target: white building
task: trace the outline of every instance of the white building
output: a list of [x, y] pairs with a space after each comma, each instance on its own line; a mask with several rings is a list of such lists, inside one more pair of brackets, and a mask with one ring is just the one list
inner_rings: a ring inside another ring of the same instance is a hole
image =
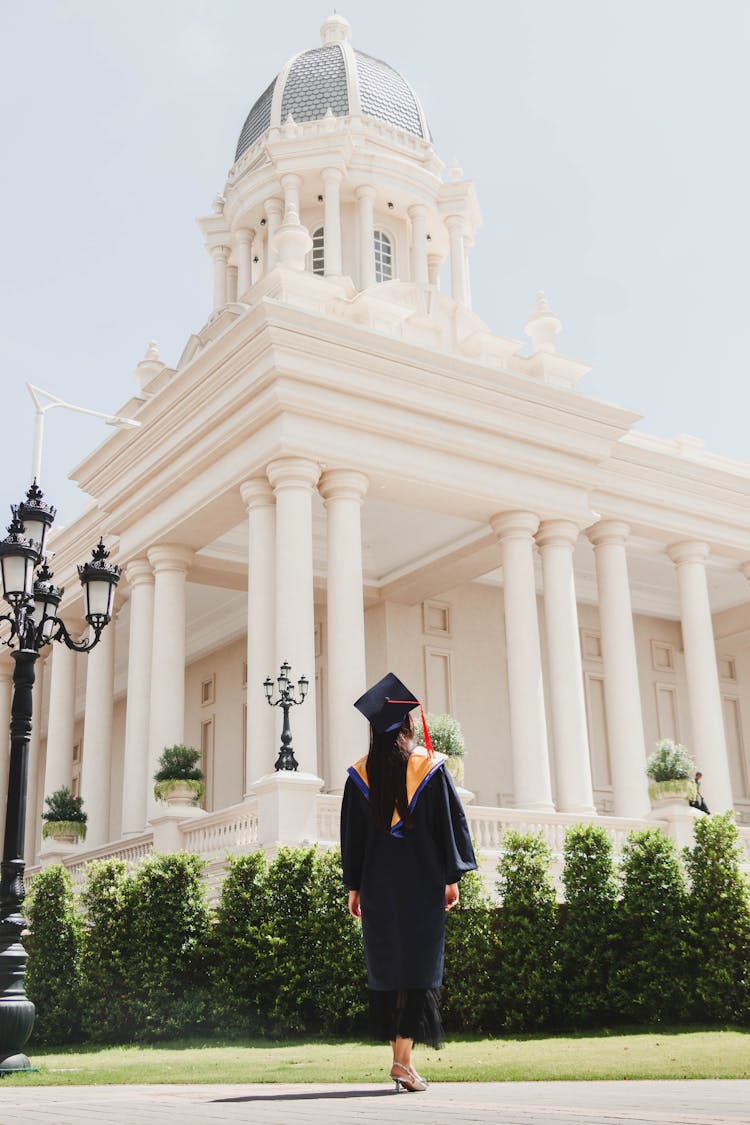
[[[322, 45], [295, 56], [250, 109], [225, 187], [200, 225], [213, 268], [213, 309], [170, 369], [153, 343], [137, 368], [135, 393], [120, 411], [142, 425], [112, 435], [71, 474], [94, 503], [53, 541], [55, 578], [69, 593], [62, 616], [83, 626], [75, 570], [102, 530], [123, 570], [115, 618], [91, 656], [77, 657], [58, 644], [38, 666], [37, 715], [31, 755], [28, 863], [61, 853], [39, 833], [44, 795], [67, 783], [83, 795], [90, 822], [87, 843], [66, 861], [184, 846], [220, 861], [225, 850], [335, 837], [345, 767], [366, 750], [366, 725], [351, 703], [368, 684], [393, 669], [433, 711], [455, 713], [465, 730], [473, 832], [491, 850], [503, 825], [540, 826], [556, 848], [566, 823], [598, 817], [619, 841], [630, 827], [655, 821], [684, 836], [693, 812], [651, 811], [643, 763], [659, 736], [685, 741], [704, 773], [704, 794], [714, 812], [734, 807], [741, 823], [750, 824], [750, 469], [747, 465], [707, 454], [696, 439], [666, 441], [634, 433], [635, 412], [584, 396], [575, 387], [588, 368], [556, 350], [561, 323], [539, 293], [521, 339], [497, 336], [471, 311], [469, 256], [482, 222], [474, 188], [457, 165], [446, 170], [431, 142], [424, 113], [408, 82], [388, 66], [353, 48], [347, 20], [335, 15], [322, 25]], [[153, 800], [153, 773], [162, 747], [180, 741], [201, 749], [207, 782], [205, 810], [167, 812]], [[262, 682], [285, 660], [315, 686], [291, 720], [300, 773], [274, 775], [281, 713], [266, 703]], [[9, 713], [11, 668], [0, 662], [0, 722]]]

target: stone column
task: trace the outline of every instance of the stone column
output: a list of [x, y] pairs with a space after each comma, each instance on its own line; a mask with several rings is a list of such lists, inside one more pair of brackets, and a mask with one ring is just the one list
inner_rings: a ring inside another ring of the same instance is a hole
[[684, 541], [669, 546], [667, 554], [676, 565], [680, 598], [682, 631], [692, 735], [692, 743], [689, 748], [699, 770], [704, 773], [707, 802], [712, 812], [722, 813], [733, 808], [733, 797], [723, 717], [723, 712], [706, 575], [706, 562], [710, 549], [708, 543], [697, 541]]
[[534, 571], [533, 536], [539, 525], [538, 517], [531, 512], [509, 511], [493, 516], [491, 523], [502, 547], [504, 606], [515, 801], [518, 807], [530, 809], [553, 809], [552, 801]]
[[440, 271], [442, 263], [442, 258], [440, 254], [436, 253], [430, 253], [427, 258], [428, 264], [428, 276], [429, 284], [434, 286], [439, 289], [440, 285]]
[[463, 237], [464, 225], [463, 217], [459, 215], [449, 215], [445, 221], [449, 232], [450, 246], [451, 294], [454, 300], [461, 304], [467, 305], [466, 261]]
[[105, 845], [110, 839], [110, 792], [114, 682], [115, 620], [114, 616], [102, 632], [98, 645], [86, 656], [87, 667], [81, 784], [81, 793], [88, 816], [86, 842], [87, 847], [94, 848]]
[[561, 519], [542, 522], [536, 537], [542, 560], [544, 587], [544, 609], [548, 664], [550, 679], [549, 689], [557, 784], [557, 807], [559, 811], [589, 814], [595, 813], [586, 714], [573, 566], [573, 551], [580, 531], [573, 522]]
[[318, 463], [302, 458], [289, 457], [272, 461], [266, 470], [276, 498], [276, 674], [281, 663], [286, 660], [291, 666], [295, 683], [303, 673], [309, 679], [310, 689], [305, 704], [293, 709], [291, 716], [294, 752], [301, 770], [310, 774], [317, 773], [317, 727], [316, 718], [312, 522], [312, 495], [320, 475]]
[[243, 792], [248, 793], [253, 782], [272, 771], [278, 750], [276, 735], [276, 710], [268, 705], [263, 687], [266, 677], [275, 678], [278, 673], [275, 636], [275, 502], [273, 491], [266, 478], [254, 478], [241, 484], [241, 495], [248, 512], [248, 593], [246, 766]]
[[299, 192], [302, 182], [302, 177], [294, 173], [287, 173], [281, 176], [281, 184], [284, 195], [284, 222], [292, 210], [299, 217], [300, 209], [300, 201]]
[[277, 256], [272, 245], [274, 236], [280, 224], [281, 220], [283, 205], [279, 198], [270, 198], [264, 201], [264, 209], [266, 213], [266, 273], [276, 266]]
[[339, 276], [343, 273], [342, 260], [340, 197], [340, 186], [342, 179], [342, 173], [339, 169], [331, 167], [323, 169], [322, 176], [324, 187], [324, 272], [326, 276]]
[[130, 560], [125, 569], [125, 576], [130, 589], [130, 615], [126, 714], [123, 768], [122, 836], [139, 834], [146, 828], [148, 816], [148, 797], [153, 784], [152, 770], [149, 774], [149, 724], [151, 692], [154, 601], [154, 574], [146, 558]]
[[4, 832], [8, 786], [10, 747], [10, 729], [13, 683], [12, 684], [14, 665], [3, 653], [0, 657], [0, 839], [4, 839]]
[[214, 262], [214, 279], [213, 300], [214, 312], [227, 304], [227, 267], [229, 252], [227, 246], [214, 246], [211, 250], [212, 257]]
[[342, 793], [348, 766], [367, 751], [366, 731], [352, 703], [366, 690], [365, 645], [362, 556], [361, 508], [368, 485], [367, 477], [355, 470], [335, 469], [323, 473], [319, 486], [327, 511], [327, 625], [328, 789]]
[[[36, 663], [32, 706], [33, 712], [32, 727], [28, 755], [26, 821], [24, 846], [26, 863], [30, 866], [35, 863], [41, 842], [42, 821], [41, 816], [44, 806], [43, 779], [41, 765], [41, 743], [42, 709], [45, 669], [46, 660], [40, 656]], [[4, 804], [8, 789], [3, 797]]]
[[469, 260], [469, 253], [473, 243], [467, 235], [464, 235], [463, 241], [464, 245], [464, 267], [465, 289], [465, 302], [468, 308], [472, 308], [471, 278]]
[[153, 796], [153, 786], [149, 783], [158, 767], [158, 760], [164, 748], [184, 741], [186, 625], [186, 576], [193, 553], [187, 548], [176, 545], [161, 545], [148, 550], [148, 560], [155, 571], [151, 692], [149, 726], [148, 797], [149, 820], [160, 810]]
[[419, 286], [424, 286], [428, 284], [429, 278], [426, 235], [427, 209], [424, 205], [418, 204], [409, 207], [408, 212], [411, 222], [412, 244], [412, 279]]
[[614, 812], [618, 817], [640, 818], [646, 816], [650, 809], [645, 764], [645, 749], [637, 661], [625, 546], [630, 529], [625, 522], [606, 518], [590, 528], [587, 534], [594, 547], [599, 601], [601, 644], [605, 679], [604, 687], [610, 760], [614, 794]]
[[62, 787], [71, 787], [72, 779], [73, 751], [75, 728], [75, 700], [77, 655], [63, 643], [56, 643], [50, 656], [51, 662], [48, 726], [44, 790], [46, 796]]
[[252, 285], [252, 247], [255, 231], [247, 228], [239, 228], [236, 233], [238, 266], [237, 267], [237, 295], [240, 299]]
[[375, 284], [374, 237], [374, 201], [377, 194], [375, 188], [369, 185], [362, 185], [357, 188], [355, 193], [358, 204], [358, 212], [360, 243], [360, 288], [364, 290]]
[[237, 301], [238, 280], [238, 270], [236, 266], [227, 266], [227, 299], [229, 303], [233, 303]]

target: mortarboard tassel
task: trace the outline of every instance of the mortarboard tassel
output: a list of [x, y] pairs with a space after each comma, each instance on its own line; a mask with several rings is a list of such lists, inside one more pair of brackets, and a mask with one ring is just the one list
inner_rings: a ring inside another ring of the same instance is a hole
[[425, 713], [422, 704], [417, 700], [399, 700], [388, 698], [385, 702], [393, 704], [403, 704], [401, 705], [411, 704], [420, 708], [423, 729], [425, 748], [429, 757], [433, 756], [435, 752], [427, 725]]

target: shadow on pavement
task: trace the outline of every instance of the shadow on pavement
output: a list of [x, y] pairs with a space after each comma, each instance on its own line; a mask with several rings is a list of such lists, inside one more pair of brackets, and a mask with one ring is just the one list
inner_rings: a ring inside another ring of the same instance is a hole
[[359, 1091], [321, 1091], [315, 1092], [293, 1093], [255, 1094], [251, 1095], [212, 1099], [212, 1104], [276, 1101], [329, 1100], [337, 1099], [368, 1098], [393, 1095], [396, 1091], [391, 1088], [385, 1089], [379, 1087], [372, 1090]]

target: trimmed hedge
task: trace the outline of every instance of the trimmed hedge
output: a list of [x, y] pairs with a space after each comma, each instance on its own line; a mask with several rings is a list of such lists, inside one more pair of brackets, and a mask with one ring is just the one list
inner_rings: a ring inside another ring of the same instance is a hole
[[[347, 912], [338, 851], [282, 848], [270, 863], [261, 852], [230, 858], [216, 909], [206, 906], [201, 860], [186, 854], [151, 857], [131, 876], [117, 859], [92, 864], [78, 908], [74, 907], [69, 875], [61, 868], [49, 868], [32, 881], [27, 987], [38, 1008], [32, 1043], [63, 1043], [83, 1037], [100, 1042], [127, 1042], [217, 1032], [243, 1035], [360, 1034], [365, 1026], [367, 990], [359, 924]], [[499, 907], [489, 899], [476, 872], [462, 880], [460, 905], [447, 916], [443, 1008], [446, 1028], [464, 1032], [518, 1032], [546, 1027], [609, 1026], [613, 1018], [635, 1022], [750, 1022], [750, 889], [740, 869], [738, 834], [731, 816], [698, 819], [695, 846], [680, 857], [670, 839], [654, 828], [630, 834], [617, 871], [606, 832], [597, 826], [575, 825], [565, 835], [563, 881], [566, 901], [559, 905], [550, 872], [551, 852], [539, 836], [506, 831], [498, 871]]]

